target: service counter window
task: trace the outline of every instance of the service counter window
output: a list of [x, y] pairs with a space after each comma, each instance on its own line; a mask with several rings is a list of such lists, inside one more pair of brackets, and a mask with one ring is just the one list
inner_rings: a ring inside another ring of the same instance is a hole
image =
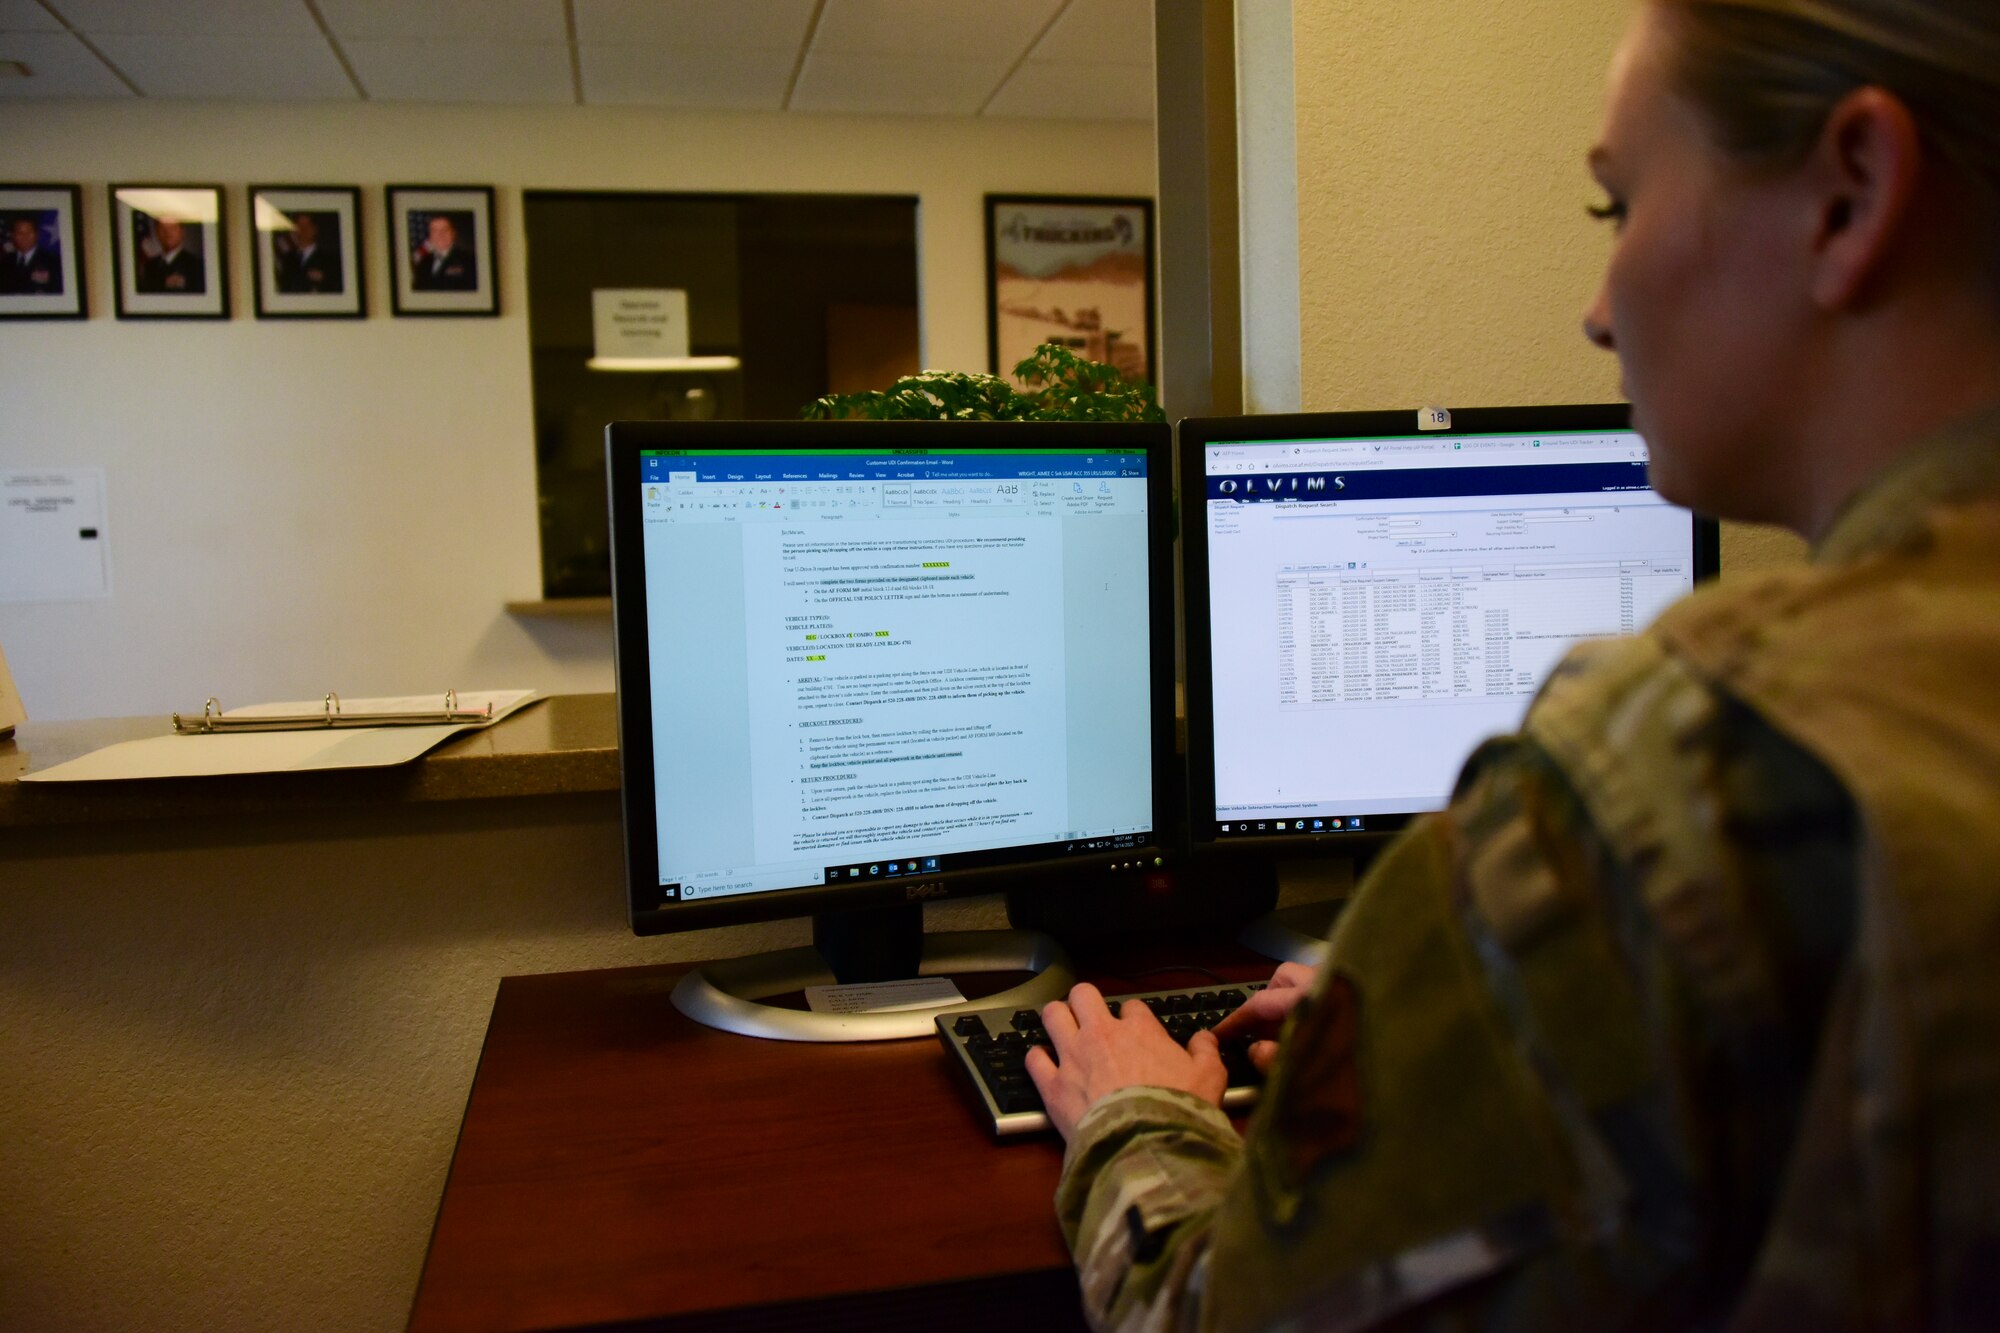
[[544, 598], [602, 597], [609, 593], [604, 428], [611, 421], [662, 419], [796, 419], [804, 405], [828, 393], [880, 388], [920, 368], [915, 198], [886, 196], [661, 194], [528, 191], [524, 200]]

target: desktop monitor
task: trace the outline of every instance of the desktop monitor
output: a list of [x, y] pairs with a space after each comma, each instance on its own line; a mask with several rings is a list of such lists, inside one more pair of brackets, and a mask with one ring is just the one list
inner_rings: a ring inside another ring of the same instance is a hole
[[1421, 813], [1444, 807], [1462, 764], [1482, 738], [1515, 729], [1550, 669], [1577, 640], [1635, 632], [1717, 566], [1717, 527], [1658, 496], [1648, 485], [1646, 448], [1623, 405], [1285, 415], [1184, 421], [1180, 427], [1187, 629], [1190, 828], [1194, 847], [1289, 856], [1320, 849], [1354, 853]]
[[[1174, 744], [1170, 428], [1163, 424], [887, 422], [614, 423], [607, 434], [617, 681], [630, 922], [638, 934], [810, 915], [818, 949], [703, 969], [676, 1000], [701, 1021], [767, 1036], [833, 1040], [930, 1033], [929, 1012], [844, 1019], [749, 1003], [810, 980], [876, 980], [949, 970], [994, 951], [970, 938], [954, 954], [920, 931], [923, 901], [1034, 884], [1073, 884], [1078, 892], [1163, 865], [1180, 834], [1180, 788]], [[1058, 953], [1043, 941], [1003, 965], [1049, 973], [1027, 1003], [1067, 988]]]

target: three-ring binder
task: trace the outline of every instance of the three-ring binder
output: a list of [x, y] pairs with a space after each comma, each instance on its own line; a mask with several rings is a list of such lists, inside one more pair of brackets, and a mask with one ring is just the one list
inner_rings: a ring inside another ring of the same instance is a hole
[[480, 708], [460, 708], [455, 690], [447, 690], [437, 711], [343, 712], [337, 692], [325, 694], [321, 712], [275, 715], [225, 716], [218, 699], [212, 695], [205, 702], [201, 718], [184, 718], [178, 711], [171, 716], [174, 732], [185, 735], [395, 726], [480, 724], [492, 720], [494, 711], [491, 699]]

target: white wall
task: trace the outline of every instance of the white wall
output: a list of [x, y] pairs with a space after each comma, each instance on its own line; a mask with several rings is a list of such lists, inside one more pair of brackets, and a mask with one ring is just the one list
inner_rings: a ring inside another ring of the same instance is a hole
[[1607, 251], [1609, 235], [1587, 219], [1583, 207], [1598, 195], [1583, 165], [1598, 123], [1604, 70], [1627, 15], [1626, 7], [1597, 0], [1541, 0], [1499, 11], [1483, 0], [1441, 0], [1362, 16], [1345, 6], [1301, 5], [1294, 11], [1304, 400], [1314, 409], [1612, 400], [1618, 395], [1615, 360], [1584, 342], [1579, 323]]
[[[516, 621], [502, 602], [539, 596], [540, 578], [520, 194], [522, 188], [894, 193], [918, 195], [925, 364], [946, 369], [985, 369], [983, 192], [1154, 193], [1152, 127], [1113, 123], [679, 114], [638, 109], [116, 103], [0, 104], [9, 180], [77, 182], [84, 190], [91, 320], [0, 325], [0, 467], [105, 467], [114, 596], [95, 602], [0, 606], [0, 640], [32, 717], [45, 720], [172, 711], [216, 693], [229, 704], [268, 699], [521, 685], [562, 692], [611, 688], [608, 619]], [[104, 186], [112, 182], [221, 183], [228, 188], [233, 319], [218, 324], [115, 321]], [[370, 314], [366, 321], [258, 321], [252, 317], [245, 185], [292, 182], [363, 186]], [[381, 188], [388, 182], [498, 185], [503, 311], [497, 320], [390, 317]]]
[[[1306, 410], [1615, 401], [1619, 398], [1616, 361], [1584, 340], [1580, 321], [1608, 254], [1609, 231], [1587, 220], [1583, 207], [1599, 197], [1583, 163], [1599, 127], [1606, 66], [1631, 9], [1599, 0], [1548, 0], [1497, 8], [1486, 0], [1436, 0], [1411, 6], [1297, 5], [1294, 20], [1302, 397]], [[1742, 570], [1797, 559], [1803, 545], [1787, 533], [1731, 524], [1724, 531], [1724, 569]]]
[[1298, 184], [1292, 0], [1238, 0], [1236, 20], [1239, 209], [1240, 213], [1243, 392], [1245, 411], [1253, 413], [1295, 412], [1301, 410], [1301, 379]]

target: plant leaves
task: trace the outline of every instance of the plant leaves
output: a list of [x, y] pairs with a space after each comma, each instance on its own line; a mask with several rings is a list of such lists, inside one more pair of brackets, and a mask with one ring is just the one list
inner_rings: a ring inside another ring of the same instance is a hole
[[809, 420], [910, 420], [1165, 421], [1152, 385], [1125, 379], [1115, 367], [1081, 358], [1058, 344], [1044, 344], [1015, 367], [1014, 375], [1029, 387], [1019, 391], [1007, 380], [985, 373], [927, 371], [897, 380], [886, 390], [824, 396], [805, 406], [800, 415]]

